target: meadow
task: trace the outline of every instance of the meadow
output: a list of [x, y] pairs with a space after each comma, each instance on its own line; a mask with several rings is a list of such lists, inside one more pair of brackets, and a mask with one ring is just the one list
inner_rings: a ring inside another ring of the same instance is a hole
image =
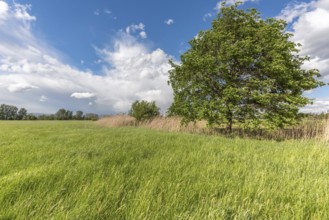
[[246, 139], [152, 130], [132, 127], [110, 128], [99, 126], [95, 122], [75, 121], [0, 121], [0, 219], [329, 219], [329, 143], [318, 140], [290, 140], [284, 141]]

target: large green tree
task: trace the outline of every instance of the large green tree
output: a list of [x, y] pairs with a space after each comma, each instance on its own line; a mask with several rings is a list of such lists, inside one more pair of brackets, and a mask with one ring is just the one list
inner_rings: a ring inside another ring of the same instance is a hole
[[316, 88], [323, 84], [318, 79], [320, 73], [317, 69], [307, 70], [302, 68], [303, 63], [309, 59], [308, 57], [300, 56], [298, 48], [300, 45], [291, 41], [292, 34], [286, 31], [286, 22], [272, 18], [263, 20], [255, 9], [242, 10], [238, 8], [239, 4], [228, 6], [223, 4], [217, 17], [212, 23], [212, 29], [200, 32], [195, 38], [190, 41], [190, 49], [182, 55], [180, 64], [171, 63], [172, 69], [169, 74], [169, 82], [174, 92], [174, 101], [168, 113], [182, 116], [185, 122], [205, 119], [211, 124], [226, 124], [228, 130], [232, 132], [232, 126], [235, 122], [250, 127], [264, 126], [269, 127], [282, 127], [298, 122], [298, 109], [312, 101], [302, 95], [304, 91]]

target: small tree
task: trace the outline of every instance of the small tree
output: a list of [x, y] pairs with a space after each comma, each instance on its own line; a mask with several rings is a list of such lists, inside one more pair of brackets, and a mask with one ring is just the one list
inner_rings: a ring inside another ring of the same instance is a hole
[[73, 112], [69, 110], [66, 110], [62, 108], [58, 110], [55, 114], [55, 118], [58, 120], [69, 120], [73, 119]]
[[206, 119], [209, 124], [226, 124], [228, 129], [231, 133], [233, 123], [238, 122], [250, 127], [265, 126], [274, 128], [294, 124], [298, 121], [298, 113], [299, 109], [312, 101], [303, 96], [303, 92], [324, 85], [316, 79], [320, 75], [317, 69], [305, 70], [301, 68], [304, 62], [310, 58], [298, 55], [298, 44], [290, 41], [292, 34], [286, 32], [286, 22], [272, 18], [263, 20], [255, 9], [244, 11], [237, 8], [239, 4], [226, 7], [224, 2], [217, 18], [213, 22], [210, 30], [200, 32], [190, 43], [191, 48], [181, 56], [181, 64], [170, 63], [173, 68], [170, 72], [169, 81], [174, 93], [174, 101], [169, 110], [169, 114], [183, 116], [184, 122]]
[[17, 119], [20, 120], [25, 120], [27, 115], [27, 110], [24, 108], [20, 108], [18, 112], [17, 113]]
[[160, 110], [156, 105], [155, 101], [150, 102], [143, 100], [139, 101], [136, 101], [133, 103], [129, 112], [129, 115], [135, 118], [136, 118], [137, 121], [141, 121], [148, 120], [160, 115]]
[[18, 109], [16, 106], [11, 105], [1, 104], [0, 107], [0, 120], [15, 120], [17, 119], [17, 115]]
[[99, 119], [99, 115], [94, 113], [86, 113], [84, 117], [85, 120], [90, 120], [95, 121]]
[[84, 118], [83, 111], [79, 110], [77, 111], [76, 112], [76, 113], [74, 117], [75, 120], [83, 120]]

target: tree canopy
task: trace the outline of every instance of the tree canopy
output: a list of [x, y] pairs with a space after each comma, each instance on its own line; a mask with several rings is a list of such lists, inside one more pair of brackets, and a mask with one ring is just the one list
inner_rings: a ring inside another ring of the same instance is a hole
[[129, 115], [135, 118], [136, 118], [137, 121], [141, 121], [148, 120], [160, 115], [160, 110], [156, 105], [155, 101], [150, 102], [143, 100], [139, 101], [136, 101], [133, 103], [129, 112]]
[[298, 121], [299, 108], [311, 103], [310, 99], [303, 96], [303, 92], [321, 86], [322, 82], [318, 80], [320, 73], [317, 69], [306, 70], [301, 67], [310, 57], [299, 55], [299, 45], [291, 41], [292, 34], [286, 31], [286, 23], [282, 20], [271, 18], [265, 20], [260, 17], [260, 13], [255, 9], [242, 10], [238, 8], [239, 4], [228, 6], [223, 4], [217, 17], [212, 23], [211, 29], [199, 33], [195, 38], [190, 41], [190, 49], [181, 56], [181, 64], [176, 64], [171, 61], [172, 69], [169, 73], [169, 83], [172, 87], [174, 92], [174, 101], [169, 110], [169, 114], [183, 116], [184, 122], [206, 119], [209, 124], [225, 124], [231, 132], [233, 123], [237, 122], [247, 127], [256, 127], [263, 126], [274, 128], [294, 124]]

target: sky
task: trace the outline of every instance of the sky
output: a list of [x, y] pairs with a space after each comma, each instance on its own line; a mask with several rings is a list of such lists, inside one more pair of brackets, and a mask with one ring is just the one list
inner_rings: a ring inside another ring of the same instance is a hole
[[[199, 31], [209, 29], [218, 12], [221, 1], [187, 0], [138, 0], [69, 0], [49, 0], [45, 1], [35, 0], [0, 0], [0, 103], [8, 104], [26, 108], [30, 113], [54, 113], [60, 108], [105, 114], [127, 113], [133, 102], [139, 100], [155, 101], [164, 114], [174, 98], [171, 88], [168, 84], [169, 58], [179, 63], [181, 54], [189, 48], [188, 42], [196, 36]], [[294, 34], [293, 41], [302, 43], [301, 54], [311, 56], [310, 62], [304, 64], [304, 68], [316, 68], [320, 70], [323, 81], [329, 82], [329, 0], [292, 1], [288, 0], [242, 0], [241, 8], [256, 8], [264, 18], [274, 17], [288, 21], [288, 31]], [[306, 92], [306, 96], [314, 99], [313, 104], [302, 108], [306, 112], [324, 112], [329, 110], [329, 86]], [[227, 4], [233, 4], [235, 0], [226, 0]]]

